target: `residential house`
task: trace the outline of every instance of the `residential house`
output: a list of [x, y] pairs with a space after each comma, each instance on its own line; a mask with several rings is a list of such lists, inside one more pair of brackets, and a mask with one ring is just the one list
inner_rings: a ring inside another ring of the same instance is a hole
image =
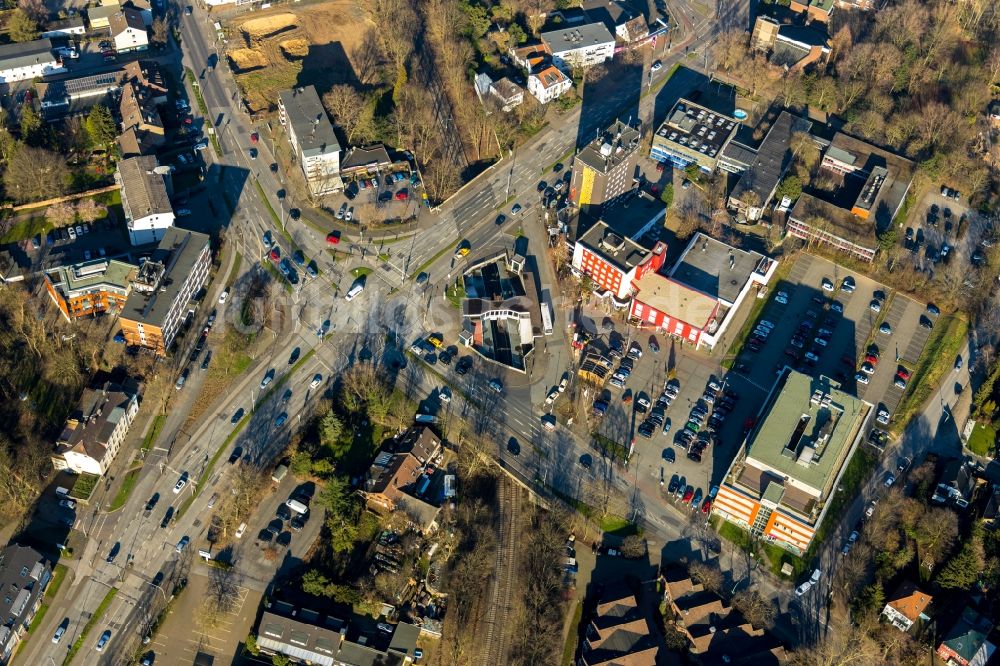
[[573, 87], [573, 83], [571, 79], [555, 66], [547, 64], [528, 76], [528, 90], [540, 103], [545, 104], [559, 98]]
[[663, 647], [661, 637], [656, 631], [649, 615], [640, 606], [638, 596], [622, 584], [608, 584], [597, 605], [594, 616], [587, 626], [577, 662], [578, 666], [609, 666], [623, 664], [638, 666], [657, 664]]
[[602, 23], [591, 23], [542, 33], [540, 37], [555, 65], [567, 74], [571, 74], [574, 68], [586, 68], [612, 59], [615, 47], [615, 38]]
[[947, 462], [942, 471], [941, 477], [932, 497], [932, 502], [940, 504], [950, 503], [959, 508], [966, 509], [973, 500], [977, 486], [985, 483], [977, 477], [975, 463], [970, 459], [955, 458]]
[[695, 657], [695, 662], [706, 665], [729, 664], [736, 666], [775, 666], [786, 663], [787, 657], [783, 646], [776, 639], [761, 628], [756, 628], [717, 595], [695, 582], [679, 568], [669, 567], [662, 573], [665, 584], [664, 598], [669, 605], [668, 616], [676, 629], [686, 636], [689, 642], [688, 652]]
[[524, 102], [524, 89], [505, 77], [491, 83], [489, 90], [491, 94], [498, 99], [501, 109], [505, 112], [509, 112]]
[[805, 14], [808, 21], [817, 21], [821, 23], [828, 23], [835, 7], [836, 0], [791, 0], [789, 8], [792, 12]]
[[8, 83], [39, 78], [45, 76], [61, 73], [66, 71], [60, 60], [53, 55], [53, 46], [50, 39], [39, 39], [33, 41], [0, 45], [0, 83]]
[[340, 163], [340, 173], [342, 177], [355, 176], [371, 177], [389, 172], [392, 168], [394, 163], [384, 145], [380, 144], [374, 144], [366, 147], [353, 147], [348, 149]]
[[441, 440], [428, 427], [415, 427], [401, 434], [390, 445], [379, 452], [368, 471], [362, 492], [369, 509], [382, 513], [390, 513], [398, 510], [409, 518], [412, 523], [424, 532], [434, 529], [439, 508], [434, 502], [443, 482], [444, 472], [431, 465], [441, 453]]
[[648, 25], [641, 11], [626, 0], [586, 0], [581, 6], [590, 21], [603, 23], [605, 27], [624, 43], [629, 44], [638, 41], [647, 37], [649, 33]]
[[149, 45], [148, 34], [146, 24], [140, 11], [131, 7], [124, 7], [119, 12], [112, 14], [109, 18], [109, 24], [115, 48], [118, 53], [125, 53], [148, 50]]
[[741, 218], [751, 222], [759, 220], [765, 208], [773, 198], [778, 186], [792, 164], [795, 158], [791, 144], [792, 138], [796, 133], [807, 132], [811, 126], [811, 122], [793, 115], [783, 110], [770, 127], [753, 160], [749, 167], [743, 171], [728, 200], [728, 204]]
[[286, 657], [297, 663], [304, 663], [322, 666], [403, 666], [414, 662], [420, 627], [403, 622], [394, 625], [391, 636], [366, 634], [353, 629], [347, 622], [332, 616], [323, 616], [309, 609], [292, 609], [288, 617], [264, 610], [256, 630], [257, 646], [263, 654]]
[[668, 272], [647, 271], [632, 282], [634, 297], [629, 311], [633, 321], [700, 348], [714, 349], [747, 298], [754, 298], [765, 289], [777, 267], [777, 262], [758, 253], [733, 247], [699, 232], [694, 235], [682, 254]]
[[121, 12], [121, 8], [116, 0], [111, 4], [104, 4], [86, 9], [87, 19], [90, 25], [90, 29], [93, 31], [110, 28], [110, 20], [112, 16]]
[[153, 17], [152, 14], [152, 5], [151, 0], [126, 0], [124, 7], [130, 7], [140, 12], [144, 23], [147, 27], [151, 26]]
[[927, 621], [931, 618], [925, 612], [934, 598], [918, 588], [911, 581], [904, 581], [890, 597], [882, 611], [882, 615], [888, 622], [902, 631], [907, 632], [919, 620]]
[[138, 394], [116, 384], [106, 383], [97, 389], [86, 388], [81, 396], [78, 408], [68, 418], [56, 443], [52, 461], [55, 469], [103, 476], [119, 450], [139, 408]]
[[154, 98], [145, 87], [135, 84], [130, 81], [123, 85], [119, 102], [119, 116], [121, 120], [121, 128], [123, 132], [134, 128], [140, 134], [149, 134], [162, 140], [165, 134], [165, 128]]
[[64, 317], [69, 321], [97, 316], [106, 313], [114, 315], [122, 309], [131, 290], [131, 284], [138, 271], [137, 266], [118, 260], [101, 258], [82, 263], [56, 267], [46, 270], [43, 275], [46, 289]]
[[2, 593], [0, 600], [0, 615], [4, 620], [0, 628], [0, 666], [5, 666], [11, 663], [16, 649], [24, 637], [41, 603], [44, 592], [52, 577], [52, 565], [42, 554], [30, 547], [12, 544], [0, 551], [0, 589]]
[[157, 248], [141, 267], [119, 319], [127, 344], [148, 348], [162, 356], [166, 354], [189, 311], [194, 309], [188, 303], [207, 284], [211, 262], [210, 237], [204, 234], [170, 227], [164, 233]]
[[340, 174], [340, 145], [314, 86], [306, 86], [279, 93], [278, 105], [280, 121], [288, 133], [288, 139], [299, 164], [311, 195], [322, 196], [341, 190], [343, 186]]
[[551, 55], [544, 44], [540, 43], [531, 43], [516, 47], [511, 47], [508, 54], [514, 64], [530, 73], [534, 71], [539, 67], [548, 63]]
[[592, 140], [579, 150], [573, 160], [568, 199], [583, 212], [596, 217], [603, 208], [615, 203], [636, 187], [636, 173], [641, 145], [641, 127], [637, 121], [635, 126], [617, 120], [608, 127], [597, 132]]
[[86, 30], [82, 16], [74, 16], [66, 19], [52, 21], [48, 22], [45, 29], [40, 36], [42, 39], [55, 38], [71, 38], [85, 35]]
[[36, 89], [43, 117], [47, 120], [53, 120], [67, 116], [84, 113], [96, 104], [107, 103], [113, 107], [113, 96], [120, 91], [121, 72], [113, 71], [79, 77], [45, 81], [36, 84]]
[[1000, 485], [992, 485], [991, 494], [982, 515], [982, 522], [984, 526], [990, 529], [996, 528], [1000, 517]]
[[946, 633], [936, 650], [937, 656], [949, 666], [985, 666], [997, 648], [987, 639], [993, 628], [992, 622], [971, 608], [966, 606], [959, 618]]
[[131, 243], [137, 245], [157, 242], [164, 237], [166, 230], [172, 227], [175, 219], [167, 188], [167, 177], [159, 167], [154, 156], [142, 156], [120, 160], [115, 176], [115, 180], [120, 189], [123, 209]]
[[158, 62], [154, 60], [137, 60], [126, 63], [122, 68], [122, 82], [130, 82], [135, 86], [143, 90], [146, 97], [156, 104], [166, 104], [168, 97], [169, 89]]
[[731, 115], [710, 109], [690, 100], [681, 98], [675, 104], [653, 137], [650, 157], [659, 162], [669, 162], [679, 169], [683, 169], [695, 163], [702, 171], [710, 173], [715, 169], [724, 150], [735, 134], [740, 122]]

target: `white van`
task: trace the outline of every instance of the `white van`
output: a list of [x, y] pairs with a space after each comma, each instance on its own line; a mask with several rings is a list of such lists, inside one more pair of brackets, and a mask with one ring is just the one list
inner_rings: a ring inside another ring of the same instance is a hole
[[55, 491], [57, 495], [61, 497], [65, 497], [69, 495], [69, 490], [65, 488], [60, 486], [61, 487], [57, 487]]
[[353, 300], [358, 295], [363, 292], [364, 288], [364, 284], [357, 284], [353, 285], [346, 295], [345, 298], [348, 302]]
[[294, 499], [290, 499], [285, 502], [285, 504], [288, 508], [297, 513], [303, 515], [308, 513], [308, 507], [304, 504]]
[[235, 533], [235, 538], [240, 539], [243, 535], [245, 531], [247, 526], [245, 522], [242, 522], [237, 529]]

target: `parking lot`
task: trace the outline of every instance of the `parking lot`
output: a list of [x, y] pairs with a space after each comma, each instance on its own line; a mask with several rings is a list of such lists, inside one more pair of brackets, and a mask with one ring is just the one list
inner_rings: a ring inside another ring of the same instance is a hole
[[[908, 374], [912, 371], [926, 343], [936, 318], [924, 305], [860, 275], [855, 275], [824, 259], [804, 254], [798, 257], [787, 279], [776, 285], [759, 319], [776, 325], [763, 340], [749, 342], [734, 364], [733, 384], [738, 385], [736, 378], [759, 389], [757, 403], [762, 402], [778, 371], [787, 364], [804, 373], [826, 375], [840, 382], [844, 388], [893, 415], [904, 393]], [[854, 281], [854, 288], [844, 288], [845, 277]]]
[[329, 206], [335, 213], [336, 219], [355, 224], [363, 223], [369, 225], [380, 222], [399, 221], [406, 220], [418, 215], [423, 201], [422, 183], [416, 173], [397, 171], [346, 180], [344, 192], [332, 198]]

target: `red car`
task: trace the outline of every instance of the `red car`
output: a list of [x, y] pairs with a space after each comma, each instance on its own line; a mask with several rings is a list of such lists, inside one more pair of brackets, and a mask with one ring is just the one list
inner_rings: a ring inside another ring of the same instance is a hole
[[704, 502], [701, 509], [702, 513], [706, 513], [706, 514], [710, 511], [712, 504], [711, 498], [707, 498]]
[[340, 232], [336, 231], [332, 231], [327, 234], [326, 239], [327, 243], [335, 245], [340, 243]]
[[259, 140], [259, 135], [256, 131], [250, 134], [250, 139], [253, 144], [257, 144]]
[[271, 260], [276, 262], [280, 260], [281, 257], [280, 248], [276, 246], [270, 250], [269, 256]]
[[193, 122], [193, 118], [189, 117], [186, 118], [185, 117], [183, 123], [186, 125], [191, 125]]
[[904, 380], [910, 379], [911, 375], [909, 371], [905, 368], [900, 368], [896, 374], [896, 376]]
[[877, 366], [879, 359], [876, 355], [869, 354], [865, 356], [865, 361], [869, 363], [873, 366]]
[[408, 199], [408, 193], [406, 190], [402, 190], [398, 192], [397, 192], [395, 196], [396, 201], [397, 200], [404, 201]]
[[694, 489], [689, 486], [682, 498], [682, 503], [689, 503], [692, 498], [694, 494]]

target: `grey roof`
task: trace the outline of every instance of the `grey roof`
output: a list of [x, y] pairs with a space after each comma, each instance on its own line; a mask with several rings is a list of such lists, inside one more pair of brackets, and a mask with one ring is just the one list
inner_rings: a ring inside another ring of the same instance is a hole
[[391, 165], [392, 161], [384, 145], [380, 144], [376, 144], [368, 147], [355, 147], [348, 149], [340, 164], [342, 170], [368, 166], [373, 164], [382, 167], [386, 167]]
[[639, 130], [617, 119], [611, 126], [601, 132], [576, 155], [575, 159], [602, 173], [606, 173], [619, 165], [640, 147], [641, 134]]
[[127, 300], [121, 316], [127, 319], [158, 326], [162, 326], [173, 302], [183, 287], [187, 278], [210, 240], [208, 235], [171, 226], [166, 231], [156, 250], [147, 262], [158, 262], [164, 266], [164, 271], [159, 280], [159, 288], [148, 294], [134, 289]]
[[727, 144], [722, 153], [721, 160], [730, 164], [737, 165], [741, 168], [745, 169], [750, 167], [757, 156], [757, 150], [734, 139]]
[[332, 666], [336, 663], [336, 655], [340, 648], [341, 636], [339, 632], [287, 618], [265, 611], [262, 616], [258, 626], [257, 635], [258, 646], [264, 649], [325, 666]]
[[341, 150], [332, 124], [329, 119], [314, 86], [308, 86], [279, 93], [279, 98], [287, 119], [293, 129], [303, 155], [308, 157]]
[[50, 32], [75, 28], [80, 28], [84, 27], [84, 22], [82, 16], [75, 16], [64, 19], [52, 21], [47, 24], [46, 29], [42, 32]]
[[0, 622], [4, 631], [0, 631], [0, 654], [4, 653], [11, 638], [15, 633], [9, 630], [18, 628], [26, 621], [35, 602], [43, 592], [51, 577], [50, 563], [35, 549], [15, 544], [6, 547], [0, 553]]
[[102, 5], [86, 9], [88, 19], [92, 22], [98, 18], [110, 19], [111, 16], [121, 11], [121, 6], [117, 4], [112, 4], [110, 5]]
[[150, 215], [172, 213], [173, 211], [167, 191], [164, 176], [153, 172], [158, 165], [155, 156], [141, 156], [126, 159], [119, 162], [118, 175], [121, 184], [123, 203], [127, 208], [127, 214], [135, 221]]
[[712, 297], [731, 304], [735, 302], [740, 292], [765, 257], [755, 251], [746, 251], [733, 247], [699, 232], [693, 237], [684, 254], [676, 264], [670, 274], [673, 279]]
[[585, 48], [601, 44], [614, 43], [615, 39], [603, 23], [598, 22], [542, 33], [540, 37], [553, 53], [560, 53], [577, 49]]
[[28, 66], [48, 62], [55, 63], [56, 59], [52, 52], [53, 47], [50, 39], [40, 39], [33, 41], [0, 45], [0, 69], [9, 69]]
[[109, 440], [131, 404], [138, 397], [128, 393], [119, 385], [109, 383], [97, 389], [86, 388], [81, 396], [78, 409], [73, 412], [64, 425], [63, 431], [56, 441], [56, 453], [62, 455], [73, 450], [86, 453], [89, 457], [101, 463], [105, 460]]
[[761, 205], [766, 205], [773, 195], [781, 179], [791, 165], [794, 157], [790, 144], [794, 132], [807, 132], [812, 123], [783, 110], [770, 128], [751, 165], [741, 176], [731, 196], [736, 200], [747, 191], [754, 191], [759, 197]]

